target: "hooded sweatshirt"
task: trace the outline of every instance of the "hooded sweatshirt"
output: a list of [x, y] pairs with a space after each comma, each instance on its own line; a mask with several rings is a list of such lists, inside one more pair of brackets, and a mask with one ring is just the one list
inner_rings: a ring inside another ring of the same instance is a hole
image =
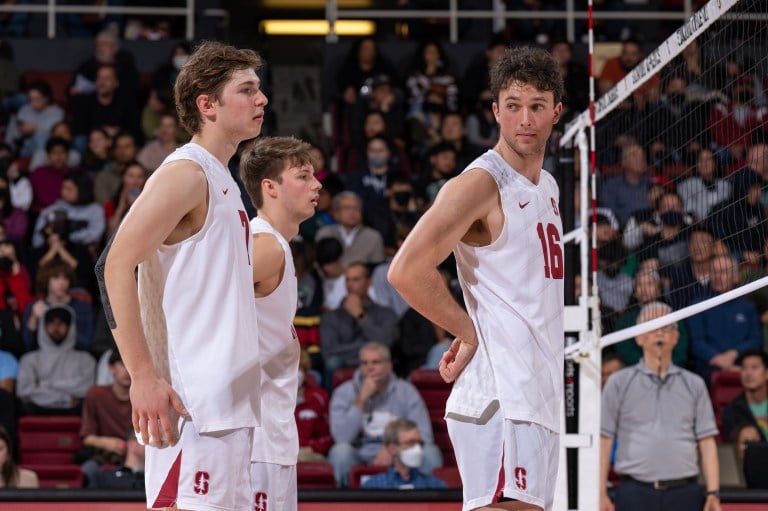
[[[74, 349], [76, 337], [76, 326], [74, 321], [71, 321], [67, 335], [58, 346], [47, 333], [43, 322], [37, 332], [39, 349], [26, 354], [21, 358], [17, 383], [17, 396], [24, 401], [30, 401], [38, 406], [52, 408], [72, 408], [72, 398], [83, 398], [94, 382], [95, 374], [95, 361], [91, 355]], [[65, 305], [55, 305], [48, 308], [46, 312], [58, 308], [67, 310], [74, 317], [73, 309]]]

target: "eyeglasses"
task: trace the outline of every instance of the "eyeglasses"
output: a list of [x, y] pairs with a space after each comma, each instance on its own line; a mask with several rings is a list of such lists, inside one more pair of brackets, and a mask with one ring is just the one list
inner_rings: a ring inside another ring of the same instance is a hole
[[402, 448], [407, 448], [405, 449], [412, 447], [416, 445], [424, 446], [424, 441], [420, 439], [416, 440], [415, 438], [414, 440], [410, 440], [405, 442], [399, 442], [399, 446]]

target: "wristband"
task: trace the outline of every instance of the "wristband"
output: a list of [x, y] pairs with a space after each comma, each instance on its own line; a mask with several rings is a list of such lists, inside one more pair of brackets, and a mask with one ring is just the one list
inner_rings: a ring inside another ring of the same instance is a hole
[[713, 496], [719, 499], [720, 497], [720, 491], [718, 490], [711, 490], [706, 492], [706, 496]]

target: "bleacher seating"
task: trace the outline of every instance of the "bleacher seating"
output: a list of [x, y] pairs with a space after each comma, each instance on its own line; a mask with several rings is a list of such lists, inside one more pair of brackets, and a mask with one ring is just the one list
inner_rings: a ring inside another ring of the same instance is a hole
[[26, 84], [39, 80], [45, 81], [51, 86], [54, 102], [66, 111], [69, 109], [69, 96], [67, 86], [73, 81], [74, 75], [74, 71], [68, 71], [64, 70], [56, 71], [46, 70], [48, 71], [30, 70], [26, 70], [23, 74], [23, 79]]
[[49, 465], [56, 466], [70, 462], [74, 453], [81, 448], [82, 444], [79, 433], [81, 422], [80, 416], [24, 416], [19, 420], [18, 433], [21, 464]]
[[297, 463], [297, 485], [298, 489], [312, 489], [335, 488], [336, 484], [334, 476], [333, 467], [330, 463], [323, 461], [306, 461]]
[[354, 375], [356, 368], [341, 368], [336, 370], [333, 374], [332, 379], [332, 388], [335, 389], [339, 385], [343, 383], [348, 380], [352, 379]]
[[77, 489], [83, 487], [83, 473], [78, 465], [68, 464], [44, 465], [30, 464], [24, 464], [23, 467], [33, 471], [37, 474], [39, 481], [39, 487], [46, 489]]
[[743, 390], [740, 373], [737, 371], [716, 371], [712, 374], [711, 381], [711, 399], [718, 427], [721, 432], [717, 439], [721, 441], [725, 441], [729, 440], [722, 437], [722, 410], [737, 397]]
[[442, 467], [437, 467], [433, 469], [433, 475], [445, 482], [448, 488], [462, 488], [462, 485], [458, 467], [454, 466], [446, 466]]
[[445, 466], [452, 466], [456, 465], [451, 442], [448, 437], [446, 424], [444, 419], [445, 409], [445, 404], [452, 388], [452, 384], [444, 382], [437, 369], [414, 369], [410, 375], [410, 381], [416, 387], [425, 403], [430, 417], [436, 445], [442, 450]]

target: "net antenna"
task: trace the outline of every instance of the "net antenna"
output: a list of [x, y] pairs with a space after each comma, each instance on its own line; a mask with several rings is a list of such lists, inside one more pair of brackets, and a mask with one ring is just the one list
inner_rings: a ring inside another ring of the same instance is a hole
[[[560, 140], [560, 149], [574, 152], [579, 172], [579, 226], [563, 237], [580, 245], [578, 305], [566, 307], [566, 332], [578, 332], [578, 341], [566, 344], [566, 357], [579, 363], [578, 391], [579, 433], [562, 435], [562, 455], [566, 448], [579, 448], [577, 505], [568, 502], [563, 463], [560, 470], [554, 510], [584, 510], [599, 509], [599, 472], [601, 349], [689, 317], [765, 287], [768, 281], [758, 270], [729, 291], [704, 299], [697, 295], [697, 282], [681, 282], [677, 271], [687, 266], [707, 267], [714, 254], [733, 254], [742, 266], [766, 261], [767, 217], [751, 214], [755, 197], [747, 192], [756, 181], [755, 172], [768, 182], [768, 20], [764, 0], [711, 0], [695, 13], [616, 84], [595, 101], [594, 48], [591, 21], [589, 27], [590, 107], [571, 120]], [[613, 244], [598, 238], [598, 209], [611, 203], [609, 180], [624, 173], [627, 145], [639, 143], [654, 201], [663, 196], [654, 209], [648, 201], [642, 211], [617, 216], [620, 224]], [[672, 305], [674, 312], [639, 325], [625, 320], [638, 312], [642, 303], [635, 303], [633, 276], [644, 270], [658, 276], [660, 297]], [[688, 234], [703, 230], [712, 236], [707, 246], [688, 248]], [[672, 228], [660, 220], [662, 209], [681, 210], [683, 220]], [[606, 265], [622, 268], [618, 275], [606, 279]], [[712, 181], [724, 189], [720, 197], [713, 190]], [[697, 186], [707, 173], [707, 186]], [[650, 83], [657, 83], [657, 95]]]

